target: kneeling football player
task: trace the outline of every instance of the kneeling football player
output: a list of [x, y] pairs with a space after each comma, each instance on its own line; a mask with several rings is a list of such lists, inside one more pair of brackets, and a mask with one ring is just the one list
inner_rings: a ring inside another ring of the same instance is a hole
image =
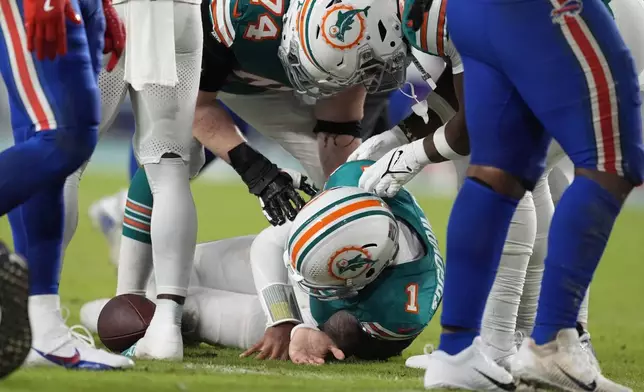
[[[184, 312], [184, 325], [187, 337], [194, 340], [246, 349], [244, 356], [256, 354], [259, 359], [290, 359], [296, 363], [322, 363], [330, 353], [338, 359], [353, 356], [363, 359], [385, 359], [399, 354], [420, 334], [431, 319], [441, 301], [444, 273], [444, 264], [429, 222], [412, 196], [404, 189], [393, 198], [383, 199], [356, 187], [362, 171], [372, 161], [355, 161], [343, 165], [330, 176], [324, 191], [308, 203], [293, 222], [279, 227], [269, 227], [257, 235], [198, 244], [194, 270]], [[95, 330], [99, 312], [105, 301], [96, 301], [83, 306], [81, 320], [90, 330]]]

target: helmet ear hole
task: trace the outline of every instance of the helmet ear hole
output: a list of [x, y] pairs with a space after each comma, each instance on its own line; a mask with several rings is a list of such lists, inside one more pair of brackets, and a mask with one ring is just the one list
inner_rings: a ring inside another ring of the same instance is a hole
[[366, 278], [371, 278], [375, 272], [375, 269], [374, 268], [370, 268], [367, 272], [366, 274]]
[[384, 42], [387, 35], [387, 30], [384, 24], [383, 24], [382, 20], [379, 20], [378, 24], [378, 28], [380, 36], [381, 41]]

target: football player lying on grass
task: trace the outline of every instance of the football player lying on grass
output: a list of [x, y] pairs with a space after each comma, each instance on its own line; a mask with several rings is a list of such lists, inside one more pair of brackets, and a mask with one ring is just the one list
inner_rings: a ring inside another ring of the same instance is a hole
[[[193, 274], [183, 316], [186, 339], [246, 349], [241, 355], [262, 359], [290, 359], [295, 363], [322, 364], [329, 355], [339, 359], [352, 356], [368, 360], [380, 360], [399, 355], [422, 331], [432, 318], [442, 298], [444, 266], [429, 222], [411, 194], [404, 189], [393, 198], [383, 199], [356, 188], [361, 172], [373, 161], [354, 161], [343, 165], [330, 176], [324, 191], [308, 203], [292, 223], [263, 230], [259, 235], [233, 238], [197, 245]], [[107, 300], [99, 300], [85, 304], [81, 310], [81, 322], [92, 331], [97, 332], [98, 315]], [[148, 297], [155, 298], [153, 290], [149, 290]]]

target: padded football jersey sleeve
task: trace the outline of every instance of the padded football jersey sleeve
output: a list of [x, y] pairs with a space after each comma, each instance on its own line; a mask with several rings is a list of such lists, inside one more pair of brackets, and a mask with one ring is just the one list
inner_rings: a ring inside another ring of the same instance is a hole
[[[415, 31], [405, 23], [403, 23], [403, 30], [407, 39], [416, 49], [429, 54], [442, 57], [446, 57], [447, 42], [449, 38], [447, 26], [446, 10], [447, 8], [447, 0], [433, 0], [429, 9], [423, 15], [423, 19], [419, 29]], [[409, 9], [415, 0], [404, 0], [404, 8]]]
[[215, 38], [215, 32], [210, 10], [211, 5], [216, 5], [217, 0], [204, 0], [201, 5], [202, 17], [202, 22], [204, 37], [204, 43], [202, 59], [202, 71], [200, 81], [200, 91], [211, 92], [218, 92], [226, 82], [236, 65], [236, 60], [234, 54], [230, 48]]
[[445, 51], [445, 55], [450, 61], [452, 69], [452, 73], [455, 75], [458, 74], [463, 73], [464, 69], [460, 55], [457, 51], [451, 40], [447, 40]]

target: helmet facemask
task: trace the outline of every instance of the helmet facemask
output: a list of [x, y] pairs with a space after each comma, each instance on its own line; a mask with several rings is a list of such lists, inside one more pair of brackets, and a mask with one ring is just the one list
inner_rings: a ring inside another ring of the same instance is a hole
[[292, 269], [290, 265], [288, 265], [289, 271], [294, 280], [299, 285], [300, 289], [309, 295], [323, 301], [330, 301], [340, 299], [346, 299], [358, 295], [359, 291], [375, 280], [379, 276], [381, 272], [391, 264], [395, 258], [398, 252], [398, 244], [396, 244], [396, 249], [394, 255], [391, 259], [379, 264], [381, 265], [379, 270], [372, 269], [371, 278], [359, 285], [354, 285], [352, 280], [349, 278], [344, 286], [317, 285], [316, 284], [308, 281], [298, 272]]
[[348, 187], [340, 187], [327, 190], [314, 199], [302, 210], [293, 223], [284, 260], [295, 283], [309, 295], [322, 300], [331, 300], [356, 296], [358, 292], [378, 278], [381, 272], [391, 264], [397, 255], [399, 247], [398, 241], [399, 226], [389, 207], [379, 198], [358, 188]]
[[[395, 0], [338, 0], [328, 3], [320, 1], [305, 10], [294, 4], [285, 19], [283, 39], [278, 54], [291, 83], [298, 92], [316, 97], [330, 96], [350, 87], [363, 84], [368, 93], [388, 92], [399, 88], [404, 82], [407, 63], [407, 47], [402, 38], [402, 33]], [[349, 13], [352, 23], [341, 23], [341, 17], [345, 22]], [[297, 25], [306, 19], [306, 28]], [[345, 32], [352, 37], [345, 37]], [[305, 37], [300, 36], [304, 31]], [[315, 19], [315, 23], [308, 22]], [[304, 39], [308, 42], [300, 42]]]

